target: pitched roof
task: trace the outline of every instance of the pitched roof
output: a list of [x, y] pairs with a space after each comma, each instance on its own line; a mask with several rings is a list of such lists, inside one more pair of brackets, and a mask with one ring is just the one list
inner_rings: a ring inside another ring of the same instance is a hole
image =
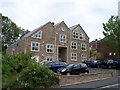
[[49, 22], [51, 21], [47, 22], [46, 24], [42, 25], [39, 27], [28, 33], [24, 35], [21, 39], [25, 38], [29, 36], [33, 33], [45, 26], [45, 25], [52, 22]]
[[24, 35], [15, 42], [12, 44], [10, 46], [20, 42], [21, 41], [28, 37], [35, 32], [43, 27], [49, 23], [52, 23], [50, 21], [46, 23], [47, 24], [41, 25], [41, 26], [37, 28], [32, 31], [31, 31]]
[[77, 28], [79, 24], [75, 25], [68, 28], [72, 31], [76, 28]]
[[59, 25], [63, 22], [65, 21], [62, 21], [54, 25], [57, 26]]
[[78, 27], [80, 27], [84, 33], [85, 33], [88, 38], [89, 38], [85, 31], [83, 29], [80, 24], [75, 25], [68, 28], [72, 31], [73, 31]]

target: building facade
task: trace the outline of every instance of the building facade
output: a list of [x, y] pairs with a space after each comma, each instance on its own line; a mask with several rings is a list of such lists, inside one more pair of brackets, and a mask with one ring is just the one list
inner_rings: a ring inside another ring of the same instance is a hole
[[113, 59], [118, 59], [118, 53], [115, 51], [114, 51], [110, 48], [108, 44], [103, 41], [105, 38], [101, 39], [103, 40], [97, 40], [97, 39], [94, 41], [90, 42], [89, 46], [90, 44], [90, 50], [93, 51], [93, 55], [90, 55], [90, 59], [93, 60], [99, 59], [104, 60], [111, 59], [115, 60]]
[[7, 53], [11, 55], [22, 52], [25, 52], [30, 51], [34, 54], [33, 57], [36, 58], [37, 62], [44, 60], [60, 60], [64, 61], [68, 63], [74, 63], [84, 61], [89, 59], [89, 38], [88, 36], [79, 24], [73, 26], [69, 28], [65, 23], [64, 21], [60, 22], [61, 23], [56, 24], [49, 22], [30, 32], [25, 35], [20, 39], [16, 42], [8, 47], [7, 49]]

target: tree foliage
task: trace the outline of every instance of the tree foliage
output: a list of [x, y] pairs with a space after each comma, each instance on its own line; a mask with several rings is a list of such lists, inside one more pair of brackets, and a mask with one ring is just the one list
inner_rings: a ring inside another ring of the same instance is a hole
[[111, 51], [116, 51], [119, 59], [120, 57], [120, 20], [118, 16], [111, 16], [111, 17], [108, 21], [107, 23], [103, 23], [103, 27], [104, 29], [103, 33], [105, 37], [104, 41], [105, 39], [105, 41], [108, 45], [109, 49], [113, 50]]
[[26, 32], [26, 30], [22, 28], [17, 26], [13, 21], [12, 23], [12, 19], [11, 21], [7, 16], [2, 16], [1, 14], [2, 20], [1, 24], [2, 30], [2, 48], [3, 54], [4, 54], [7, 47], [8, 46], [18, 40], [20, 37], [21, 36]]
[[33, 59], [31, 59], [31, 54], [29, 53], [23, 54], [25, 53], [20, 53], [22, 54], [17, 54], [13, 56], [7, 56], [9, 55], [3, 56], [2, 63], [2, 87], [5, 88], [29, 88], [33, 87], [31, 88], [40, 87], [51, 87], [49, 86], [57, 84], [59, 83], [59, 79], [58, 78], [53, 72], [46, 67], [43, 66], [38, 63]]

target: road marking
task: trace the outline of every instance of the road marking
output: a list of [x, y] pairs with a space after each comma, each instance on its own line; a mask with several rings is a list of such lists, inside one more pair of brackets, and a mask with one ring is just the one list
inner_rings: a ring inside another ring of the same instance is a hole
[[116, 83], [118, 84], [114, 84], [101, 87], [96, 89], [91, 89], [94, 90], [99, 90], [107, 88], [109, 88], [120, 85], [120, 83]]
[[110, 85], [102, 87], [100, 88], [108, 88], [120, 85], [120, 83], [118, 83], [116, 84]]

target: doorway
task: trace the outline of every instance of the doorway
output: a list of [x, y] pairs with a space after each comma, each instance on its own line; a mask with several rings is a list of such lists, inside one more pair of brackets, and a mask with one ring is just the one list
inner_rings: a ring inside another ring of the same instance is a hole
[[67, 62], [67, 47], [58, 47], [58, 59], [62, 61]]

